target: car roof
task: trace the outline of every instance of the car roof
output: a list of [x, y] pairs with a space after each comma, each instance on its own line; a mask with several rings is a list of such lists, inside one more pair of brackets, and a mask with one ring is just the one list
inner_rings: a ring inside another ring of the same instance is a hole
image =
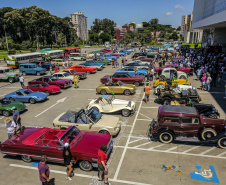
[[22, 63], [24, 64], [20, 64], [20, 66], [23, 65], [37, 65], [34, 63]]
[[169, 113], [184, 114], [189, 114], [198, 115], [196, 108], [192, 107], [185, 106], [171, 105], [164, 105], [160, 107], [160, 114], [163, 113]]

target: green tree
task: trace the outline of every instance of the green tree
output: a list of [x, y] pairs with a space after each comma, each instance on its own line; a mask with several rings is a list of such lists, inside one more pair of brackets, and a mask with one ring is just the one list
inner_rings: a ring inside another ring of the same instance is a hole
[[178, 36], [177, 32], [173, 32], [172, 35], [172, 39], [175, 41], [177, 41], [179, 37]]

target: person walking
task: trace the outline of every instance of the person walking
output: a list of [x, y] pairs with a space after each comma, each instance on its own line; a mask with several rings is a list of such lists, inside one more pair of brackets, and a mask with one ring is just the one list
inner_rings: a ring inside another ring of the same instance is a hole
[[73, 171], [73, 165], [71, 161], [72, 160], [72, 156], [70, 148], [69, 143], [65, 143], [64, 146], [63, 153], [64, 163], [67, 168], [66, 170], [67, 174], [66, 179], [67, 180], [71, 181], [72, 179], [71, 180], [70, 176]]
[[121, 66], [122, 69], [124, 66], [124, 59], [122, 59]]
[[21, 131], [23, 128], [21, 124], [21, 119], [20, 114], [16, 107], [12, 107], [11, 111], [12, 109], [13, 111], [13, 117], [12, 115], [13, 119], [13, 120], [19, 128]]
[[57, 65], [56, 64], [54, 69], [55, 73], [57, 73], [58, 69]]
[[151, 84], [147, 83], [146, 84], [145, 88], [144, 86], [145, 98], [145, 102], [146, 104], [148, 100], [149, 101], [150, 90], [152, 89]]
[[128, 60], [127, 55], [126, 53], [125, 62], [127, 62], [127, 58]]
[[150, 70], [149, 68], [146, 76], [147, 76], [147, 82], [151, 81], [150, 80]]
[[202, 82], [201, 90], [204, 90], [206, 81], [206, 73], [204, 73], [202, 79], [201, 78]]
[[102, 144], [98, 152], [98, 161], [97, 159], [99, 174], [99, 181], [103, 181], [102, 177], [103, 175], [104, 172], [104, 185], [109, 185], [108, 180], [108, 170], [106, 164], [107, 160], [107, 156], [106, 151], [107, 151], [107, 147], [104, 143], [103, 146]]
[[22, 88], [24, 88], [24, 77], [21, 75], [20, 74], [19, 80]]
[[53, 73], [52, 65], [51, 67], [50, 65], [50, 69], [49, 72], [50, 70], [50, 75], [54, 74]]
[[62, 64], [63, 69], [65, 69], [65, 61], [63, 61]]
[[48, 165], [46, 164], [47, 158], [45, 155], [42, 155], [41, 158], [41, 163], [40, 161], [38, 165], [39, 175], [40, 180], [42, 183], [42, 185], [49, 185], [50, 183], [49, 174], [50, 176], [50, 171]]
[[211, 79], [210, 74], [207, 74], [206, 85], [205, 83], [206, 89], [206, 91], [210, 91], [210, 86], [212, 81], [212, 77]]
[[17, 129], [16, 123], [11, 119], [13, 118], [9, 118], [9, 117], [5, 119], [4, 122], [7, 128], [8, 139], [10, 139], [12, 136], [16, 134], [16, 127]]
[[201, 80], [200, 79], [201, 72], [201, 68], [200, 67], [197, 71], [197, 81]]
[[73, 80], [76, 90], [78, 87], [78, 85], [79, 79], [77, 74], [74, 74]]
[[115, 68], [115, 62], [113, 58], [112, 61], [112, 68]]

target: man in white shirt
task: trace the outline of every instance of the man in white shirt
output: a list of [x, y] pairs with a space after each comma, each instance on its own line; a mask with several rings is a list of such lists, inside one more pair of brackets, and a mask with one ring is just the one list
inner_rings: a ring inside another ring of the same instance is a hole
[[24, 79], [22, 75], [20, 75], [19, 80], [22, 88], [24, 88]]
[[65, 62], [63, 60], [62, 65], [63, 69], [65, 69]]
[[17, 127], [15, 122], [10, 118], [6, 118], [4, 121], [5, 124], [7, 128], [8, 138], [9, 140], [14, 134], [15, 136], [16, 132]]

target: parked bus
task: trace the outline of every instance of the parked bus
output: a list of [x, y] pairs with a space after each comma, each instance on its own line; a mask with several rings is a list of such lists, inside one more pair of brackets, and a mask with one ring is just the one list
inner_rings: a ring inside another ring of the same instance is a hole
[[20, 54], [8, 55], [7, 60], [7, 66], [13, 68], [18, 68], [19, 66], [19, 64], [26, 63], [30, 63], [35, 61], [42, 60], [44, 55], [44, 53], [36, 52], [32, 53]]
[[45, 58], [49, 59], [62, 58], [64, 55], [64, 51], [62, 50], [54, 50], [50, 51], [46, 51], [44, 52], [45, 56]]
[[81, 53], [81, 51], [80, 47], [72, 47], [74, 48], [69, 48], [63, 49], [64, 53], [64, 55], [69, 55], [71, 53]]

